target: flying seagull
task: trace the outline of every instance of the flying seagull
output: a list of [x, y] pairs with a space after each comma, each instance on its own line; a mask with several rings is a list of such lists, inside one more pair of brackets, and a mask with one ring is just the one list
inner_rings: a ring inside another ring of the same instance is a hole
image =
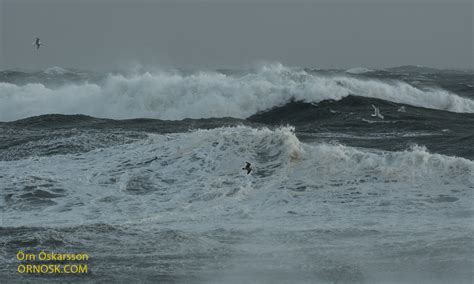
[[377, 117], [381, 119], [384, 119], [384, 117], [380, 112], [379, 108], [378, 108], [372, 104], [372, 106], [374, 109], [374, 113], [370, 115], [373, 117]]
[[39, 40], [41, 39], [37, 37], [35, 40], [34, 45], [36, 45], [36, 49], [38, 50], [42, 44], [43, 43]]
[[252, 168], [250, 163], [248, 162], [246, 162], [246, 166], [243, 168], [241, 169], [243, 170], [247, 170], [247, 176], [252, 170]]

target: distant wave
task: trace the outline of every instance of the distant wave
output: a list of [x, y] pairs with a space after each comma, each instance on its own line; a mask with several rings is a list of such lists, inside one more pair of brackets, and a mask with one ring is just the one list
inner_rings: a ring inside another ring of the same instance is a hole
[[117, 75], [110, 75], [101, 83], [71, 83], [52, 88], [39, 83], [31, 83], [24, 85], [17, 85], [9, 83], [0, 83], [0, 121], [9, 121], [44, 114], [82, 114], [97, 117], [119, 119], [142, 117], [175, 120], [190, 118], [226, 117], [245, 118], [260, 111], [283, 105], [293, 99], [308, 102], [318, 102], [329, 99], [339, 100], [351, 94], [422, 107], [457, 112], [474, 113], [474, 101], [440, 89], [422, 90], [400, 81], [388, 82], [377, 80], [364, 80], [347, 76], [321, 76], [285, 67], [279, 64], [262, 67], [259, 71], [241, 76], [234, 76], [211, 72], [200, 72], [186, 75], [178, 73], [168, 72], [145, 73], [131, 76]]
[[53, 66], [53, 67], [48, 68], [44, 70], [44, 73], [51, 75], [61, 75], [71, 72], [63, 68], [57, 66]]
[[361, 74], [366, 73], [374, 71], [373, 70], [363, 67], [356, 67], [348, 69], [344, 72], [348, 73], [353, 74]]

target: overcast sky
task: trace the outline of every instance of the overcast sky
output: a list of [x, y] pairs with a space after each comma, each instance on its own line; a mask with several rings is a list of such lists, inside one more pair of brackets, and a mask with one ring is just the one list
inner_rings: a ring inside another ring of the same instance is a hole
[[[170, 66], [190, 68], [243, 68], [259, 62], [280, 62], [286, 65], [317, 68], [386, 67], [410, 64], [437, 67], [462, 68], [473, 68], [474, 57], [473, 44], [473, 0], [461, 1], [420, 0], [408, 1], [385, 0], [373, 1], [362, 0], [331, 1], [313, 0], [299, 1], [241, 0], [205, 1], [177, 1], [45, 0], [0, 0], [0, 69], [20, 68], [39, 69], [55, 66], [101, 70], [126, 68], [133, 65], [152, 66]], [[32, 43], [37, 35], [45, 43], [38, 52], [34, 49]]]

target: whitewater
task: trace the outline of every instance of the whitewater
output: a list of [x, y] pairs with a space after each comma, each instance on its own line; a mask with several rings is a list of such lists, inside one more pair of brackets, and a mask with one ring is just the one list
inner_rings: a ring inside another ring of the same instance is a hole
[[[119, 74], [108, 74], [104, 80], [99, 83], [82, 82], [49, 87], [41, 83], [29, 83], [22, 85], [0, 82], [0, 121], [9, 121], [44, 114], [83, 114], [96, 117], [116, 119], [137, 118], [151, 118], [169, 120], [178, 120], [186, 118], [230, 117], [245, 118], [260, 111], [283, 105], [292, 100], [316, 103], [326, 100], [339, 100], [350, 95], [356, 95], [420, 107], [466, 113], [474, 113], [474, 101], [442, 89], [429, 87], [417, 88], [405, 82], [393, 80], [376, 80], [368, 78], [357, 78], [338, 74], [333, 76], [312, 74], [300, 69], [286, 67], [280, 64], [260, 67], [257, 71], [242, 75], [230, 75], [214, 72], [201, 71], [190, 74], [168, 71], [145, 72], [140, 74], [123, 75]], [[44, 72], [48, 75], [54, 74], [65, 75], [66, 70], [59, 71], [49, 69]]]
[[[17, 279], [15, 255], [19, 249], [30, 251], [84, 252], [89, 254], [91, 273], [80, 280], [96, 282], [131, 282], [137, 279], [178, 283], [415, 283], [472, 283], [474, 261], [474, 210], [472, 201], [474, 190], [474, 92], [471, 71], [439, 70], [409, 66], [376, 70], [359, 67], [346, 70], [303, 69], [274, 64], [251, 70], [166, 70], [147, 72], [98, 73], [55, 67], [40, 71], [0, 70], [0, 205], [2, 214], [0, 230], [0, 278], [7, 282]], [[49, 281], [78, 280], [73, 276], [50, 276]], [[241, 168], [250, 161], [254, 169], [248, 176]], [[374, 117], [372, 105], [377, 106], [384, 118]]]

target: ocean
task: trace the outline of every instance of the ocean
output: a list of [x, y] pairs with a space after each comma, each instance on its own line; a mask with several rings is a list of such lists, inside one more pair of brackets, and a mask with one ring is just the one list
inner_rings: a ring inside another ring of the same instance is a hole
[[[268, 64], [250, 70], [163, 70], [101, 73], [53, 67], [42, 71], [0, 70], [0, 203], [2, 215], [0, 230], [0, 279], [7, 282], [40, 280], [47, 281], [198, 283], [472, 283], [474, 278], [474, 70], [443, 70], [417, 66], [405, 66], [375, 70], [364, 68], [332, 70], [289, 67], [278, 64]], [[89, 255], [88, 273], [76, 275], [18, 273], [17, 251], [37, 253], [42, 250], [61, 253], [85, 253]], [[241, 169], [249, 161], [254, 169], [249, 175]]]

